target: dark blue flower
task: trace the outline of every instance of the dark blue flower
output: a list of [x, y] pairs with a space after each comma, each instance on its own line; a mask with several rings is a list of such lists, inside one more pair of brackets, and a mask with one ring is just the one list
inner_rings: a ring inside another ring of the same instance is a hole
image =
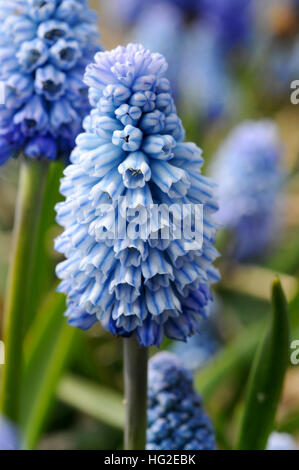
[[232, 48], [241, 46], [245, 44], [251, 39], [253, 22], [253, 0], [202, 0], [202, 9], [205, 22], [208, 23], [213, 30], [219, 44], [219, 48], [224, 52], [228, 52]]
[[[0, 1], [0, 80], [5, 86], [5, 103], [0, 109], [0, 135], [3, 143], [0, 163], [4, 163], [7, 159], [22, 150], [31, 158], [45, 157], [55, 159], [63, 154], [69, 154], [74, 145], [74, 140], [81, 127], [81, 123], [89, 108], [87, 89], [82, 80], [84, 69], [98, 48], [96, 17], [88, 8], [86, 0], [15, 0], [11, 2]], [[49, 149], [45, 148], [45, 142], [49, 142]]]
[[147, 439], [146, 450], [215, 450], [215, 438], [212, 424], [203, 407], [201, 397], [194, 391], [192, 373], [184, 367], [182, 363], [176, 355], [166, 352], [162, 352], [155, 355], [149, 362], [148, 391], [148, 418]]
[[48, 136], [37, 136], [30, 140], [25, 149], [25, 154], [29, 157], [34, 159], [45, 158], [51, 160], [55, 160], [57, 153], [57, 146], [56, 142], [52, 137]]
[[[219, 272], [211, 265], [218, 254], [213, 246], [216, 229], [212, 218], [218, 206], [214, 199], [214, 183], [201, 175], [202, 159], [200, 149], [193, 143], [184, 142], [185, 134], [171, 95], [169, 82], [164, 76], [167, 65], [161, 54], [152, 54], [141, 45], [130, 44], [125, 48], [119, 47], [109, 52], [97, 53], [95, 63], [88, 66], [85, 81], [91, 87], [90, 94], [94, 108], [84, 121], [85, 133], [79, 135], [61, 186], [61, 192], [67, 200], [57, 205], [57, 222], [66, 229], [56, 241], [56, 249], [66, 255], [66, 260], [57, 266], [57, 276], [63, 280], [59, 289], [69, 297], [67, 314], [72, 324], [86, 328], [97, 320], [112, 333], [125, 336], [137, 334], [140, 344], [147, 346], [153, 344], [160, 345], [164, 335], [174, 339], [185, 340], [199, 329], [200, 318], [205, 315], [211, 300], [209, 285], [219, 279]], [[194, 220], [190, 225], [190, 231], [194, 230], [194, 238], [186, 232], [176, 237], [174, 232], [182, 225], [182, 219], [187, 220], [193, 205], [203, 205], [203, 226], [196, 232]], [[167, 217], [168, 210], [173, 211], [171, 217]]]

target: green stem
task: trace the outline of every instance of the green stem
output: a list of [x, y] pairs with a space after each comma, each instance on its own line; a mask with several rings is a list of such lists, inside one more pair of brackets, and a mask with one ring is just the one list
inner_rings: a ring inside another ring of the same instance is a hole
[[24, 315], [28, 292], [28, 287], [32, 256], [34, 249], [35, 241], [48, 166], [46, 162], [37, 161], [24, 159], [21, 164], [19, 188], [15, 216], [12, 251], [6, 296], [5, 300], [4, 323], [5, 365], [3, 366], [0, 403], [1, 412], [13, 421], [18, 420], [19, 406], [19, 397], [22, 369]]
[[126, 410], [125, 417], [125, 450], [144, 450], [146, 442], [146, 429], [147, 421], [146, 417], [147, 409], [147, 369], [148, 349], [139, 346], [135, 335], [130, 338], [123, 339], [124, 347], [124, 375], [125, 397], [125, 406]]

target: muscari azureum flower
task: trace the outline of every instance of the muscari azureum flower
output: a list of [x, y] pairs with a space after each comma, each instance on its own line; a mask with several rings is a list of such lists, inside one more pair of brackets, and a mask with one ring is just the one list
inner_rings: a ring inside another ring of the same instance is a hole
[[[111, 333], [130, 337], [136, 331], [140, 344], [147, 346], [154, 344], [159, 345], [165, 335], [173, 339], [184, 340], [198, 330], [198, 321], [207, 312], [211, 299], [209, 284], [219, 279], [218, 271], [211, 264], [218, 255], [213, 245], [216, 231], [212, 216], [217, 209], [214, 197], [214, 184], [201, 174], [202, 158], [200, 149], [194, 143], [184, 142], [185, 134], [172, 98], [169, 81], [164, 77], [167, 65], [161, 54], [152, 54], [141, 45], [130, 44], [125, 48], [120, 46], [109, 52], [99, 52], [95, 57], [95, 63], [87, 68], [85, 81], [90, 87], [90, 99], [94, 108], [84, 123], [85, 133], [78, 136], [71, 158], [72, 164], [66, 168], [60, 191], [67, 199], [57, 205], [57, 221], [65, 230], [56, 241], [56, 249], [68, 258], [57, 266], [57, 276], [63, 280], [59, 287], [67, 296], [69, 324], [87, 329], [99, 320]], [[181, 239], [170, 235], [181, 224], [182, 210], [184, 204], [203, 204], [203, 244], [197, 231], [193, 239], [183, 231]], [[166, 212], [173, 203], [177, 204], [173, 217], [156, 217], [156, 208], [163, 206]], [[125, 236], [115, 236], [116, 219], [124, 222]], [[162, 234], [165, 228], [171, 232], [168, 237]]]
[[232, 231], [234, 239], [233, 247], [233, 255], [240, 260], [246, 260], [254, 256], [258, 256], [265, 253], [277, 235], [280, 224], [280, 218], [278, 201], [280, 189], [283, 183], [283, 172], [280, 165], [283, 151], [278, 129], [275, 123], [269, 120], [247, 121], [235, 127], [220, 147], [215, 156], [215, 161], [211, 173], [219, 185], [219, 211], [216, 218], [225, 227]]
[[215, 438], [212, 424], [203, 407], [201, 397], [194, 391], [192, 372], [186, 369], [176, 355], [166, 352], [162, 352], [155, 355], [149, 362], [148, 403], [148, 407], [147, 450], [215, 450]]
[[24, 149], [25, 155], [32, 158], [45, 157], [52, 160], [63, 154], [68, 154], [74, 146], [74, 139], [82, 128], [81, 123], [89, 108], [87, 88], [82, 81], [84, 70], [98, 48], [97, 19], [95, 14], [89, 10], [86, 0], [16, 0], [10, 1], [0, 0], [0, 81], [5, 85], [5, 104], [0, 106], [0, 164], [4, 163], [9, 157]]

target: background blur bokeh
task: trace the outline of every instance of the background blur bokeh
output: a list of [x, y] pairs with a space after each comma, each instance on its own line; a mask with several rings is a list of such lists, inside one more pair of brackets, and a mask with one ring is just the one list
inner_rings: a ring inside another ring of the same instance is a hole
[[[299, 249], [299, 106], [291, 103], [291, 82], [299, 78], [299, 2], [295, 0], [213, 0], [156, 0], [151, 2], [143, 0], [90, 0], [92, 7], [97, 10], [100, 18], [101, 43], [105, 49], [135, 41], [142, 42], [153, 51], [164, 53], [169, 63], [169, 77], [172, 83], [179, 114], [185, 126], [188, 140], [196, 142], [203, 150], [206, 173], [217, 175], [219, 185], [225, 180], [226, 185], [220, 194], [229, 193], [236, 201], [230, 201], [235, 218], [242, 197], [244, 213], [263, 210], [241, 226], [225, 219], [217, 240], [218, 248], [222, 255], [218, 263], [223, 279], [214, 289], [215, 301], [211, 319], [204, 322], [202, 334], [185, 344], [176, 345], [167, 340], [162, 346], [178, 353], [188, 367], [195, 371], [198, 390], [203, 393], [207, 407], [216, 427], [218, 448], [231, 448], [235, 437], [247, 375], [263, 321], [270, 312], [270, 285], [275, 273], [279, 274], [291, 306], [292, 339], [299, 339], [299, 303], [298, 299]], [[122, 359], [121, 342], [97, 326], [87, 332], [75, 331], [69, 341], [69, 348], [58, 377], [53, 378], [51, 406], [45, 413], [47, 417], [39, 447], [51, 449], [116, 449], [122, 446], [121, 416], [117, 415], [122, 391]], [[41, 224], [46, 228], [46, 236], [39, 239], [41, 255], [34, 267], [36, 283], [32, 288], [32, 303], [39, 308], [39, 324], [46, 323], [46, 314], [53, 300], [51, 292], [55, 286], [55, 265], [59, 259], [53, 248], [53, 238], [60, 231], [54, 221], [54, 204], [59, 200], [58, 181], [62, 171], [62, 164], [55, 163], [49, 176], [48, 193]], [[9, 259], [18, 174], [18, 162], [10, 160], [0, 171], [0, 316], [2, 312], [6, 276]], [[277, 430], [290, 433], [299, 441], [299, 366], [290, 366], [285, 381], [283, 396], [277, 418]], [[275, 128], [275, 144], [264, 130], [245, 121], [271, 120], [271, 129]], [[24, 354], [30, 356], [35, 347], [32, 328], [39, 328], [38, 323], [28, 330]], [[239, 164], [243, 155], [263, 160], [264, 168], [253, 169], [252, 163]], [[61, 322], [63, 303], [60, 298], [59, 315], [53, 321], [53, 329], [70, 328]], [[235, 127], [245, 123], [249, 137], [236, 135]], [[268, 193], [270, 173], [275, 170], [279, 177]], [[256, 243], [262, 236], [263, 242], [261, 250], [248, 249], [248, 244]], [[116, 406], [114, 416], [106, 418], [103, 408]], [[246, 256], [238, 256], [238, 249], [246, 237]], [[97, 400], [92, 391], [100, 393], [102, 403], [97, 410]], [[37, 401], [42, 391], [38, 387], [34, 389]], [[220, 171], [216, 168], [224, 153], [224, 160]], [[214, 366], [216, 381], [209, 378]], [[267, 159], [272, 147], [275, 157]], [[228, 366], [228, 374], [221, 373]], [[268, 201], [263, 205], [266, 192]], [[215, 367], [221, 368], [217, 376]]]

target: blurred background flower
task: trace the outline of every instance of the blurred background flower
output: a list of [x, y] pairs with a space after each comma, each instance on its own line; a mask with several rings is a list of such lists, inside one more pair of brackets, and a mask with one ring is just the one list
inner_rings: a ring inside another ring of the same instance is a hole
[[219, 210], [217, 214], [217, 221], [230, 231], [229, 235], [232, 255], [240, 260], [252, 259], [256, 256], [265, 255], [274, 241], [278, 239], [283, 208], [278, 206], [282, 203], [281, 191], [284, 179], [284, 175], [282, 167], [283, 150], [277, 126], [269, 120], [243, 122], [233, 129], [216, 153], [211, 172], [218, 184]]
[[195, 391], [193, 387], [193, 382], [192, 373], [183, 366], [183, 364], [176, 355], [165, 352], [161, 352], [152, 357], [149, 363], [148, 406], [147, 450], [215, 450], [215, 440], [213, 428], [211, 421], [203, 407], [201, 398]]

